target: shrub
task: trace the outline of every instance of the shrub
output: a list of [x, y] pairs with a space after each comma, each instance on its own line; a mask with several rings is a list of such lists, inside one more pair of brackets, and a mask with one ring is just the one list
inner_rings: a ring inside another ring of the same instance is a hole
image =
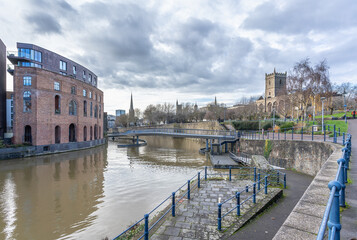
[[236, 130], [259, 130], [259, 122], [257, 121], [235, 121], [233, 122], [232, 123], [232, 124]]
[[270, 122], [268, 122], [264, 124], [262, 128], [265, 130], [269, 130], [267, 129], [272, 128], [272, 123]]
[[284, 132], [290, 130], [293, 126], [294, 128], [294, 122], [287, 122], [283, 123], [281, 126], [280, 124], [280, 128], [281, 132]]

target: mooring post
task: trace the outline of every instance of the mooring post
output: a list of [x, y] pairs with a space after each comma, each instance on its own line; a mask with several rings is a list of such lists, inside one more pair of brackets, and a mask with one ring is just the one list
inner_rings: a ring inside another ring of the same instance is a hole
[[258, 192], [260, 189], [260, 173], [258, 173]]
[[253, 202], [255, 205], [256, 201], [256, 183], [253, 183]]
[[331, 236], [331, 234], [334, 229], [335, 231], [335, 238], [333, 239], [340, 239], [340, 229], [341, 231], [340, 217], [339, 196], [339, 192], [341, 188], [341, 186], [339, 182], [337, 181], [330, 181], [328, 185], [328, 186], [331, 191], [334, 186], [336, 189], [333, 199], [330, 212], [328, 223], [329, 231], [329, 239]]
[[172, 192], [172, 216], [175, 217], [175, 192]]
[[200, 172], [198, 172], [198, 188], [200, 188]]
[[284, 173], [284, 189], [286, 189], [286, 173]]
[[187, 185], [188, 192], [187, 195], [187, 199], [190, 200], [190, 180], [188, 180]]
[[218, 219], [217, 217], [218, 223], [218, 230], [221, 231], [221, 210], [222, 204], [220, 203], [218, 203]]
[[144, 238], [145, 240], [149, 240], [149, 216], [150, 215], [146, 214], [144, 216], [145, 221], [144, 234]]
[[269, 193], [267, 191], [268, 184], [267, 177], [268, 176], [265, 176], [265, 187], [264, 185], [265, 189], [265, 194]]
[[236, 192], [237, 206], [237, 216], [240, 216], [240, 193], [238, 192]]
[[230, 165], [229, 170], [229, 181], [231, 181], [232, 173], [232, 167]]
[[254, 167], [254, 182], [256, 182], [256, 167]]

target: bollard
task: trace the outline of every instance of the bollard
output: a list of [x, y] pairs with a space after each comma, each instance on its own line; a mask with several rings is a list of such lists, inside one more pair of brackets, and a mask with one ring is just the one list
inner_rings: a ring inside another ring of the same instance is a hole
[[260, 189], [260, 173], [258, 173], [258, 192]]
[[145, 221], [144, 234], [144, 239], [147, 240], [149, 239], [149, 216], [150, 215], [146, 214], [144, 216]]
[[341, 171], [338, 180], [339, 184], [340, 182], [341, 188], [341, 189], [339, 193], [340, 194], [339, 201], [339, 206], [342, 207], [346, 207], [345, 202], [345, 191], [346, 185], [344, 184], [345, 182], [345, 160], [346, 159], [342, 158], [337, 161], [337, 162], [340, 166], [341, 164]]
[[246, 186], [246, 192], [249, 192], [249, 188], [250, 187]]
[[205, 180], [207, 180], [207, 166], [205, 166]]
[[312, 125], [312, 142], [314, 139], [314, 127]]
[[254, 167], [254, 182], [256, 182], [256, 167]]
[[284, 173], [284, 189], [286, 189], [286, 173]]
[[333, 227], [335, 227], [335, 238], [333, 239], [340, 239], [340, 233], [341, 227], [340, 220], [339, 201], [339, 192], [341, 188], [341, 186], [339, 182], [335, 181], [330, 181], [328, 185], [328, 186], [331, 191], [334, 187], [336, 190], [333, 199], [331, 208], [329, 216], [328, 224], [327, 224], [329, 228], [329, 239], [330, 239], [332, 231], [333, 231]]
[[279, 184], [279, 171], [277, 171], [277, 184]]
[[220, 203], [218, 203], [218, 219], [217, 217], [218, 223], [218, 231], [221, 231], [221, 208], [222, 204]]
[[175, 217], [175, 192], [172, 192], [172, 217]]
[[324, 134], [324, 141], [326, 141], [326, 126], [324, 124], [323, 128]]
[[237, 204], [237, 216], [240, 216], [240, 193], [238, 192], [236, 192]]
[[200, 188], [200, 172], [198, 172], [198, 188]]
[[255, 205], [256, 201], [256, 183], [253, 183], [253, 202]]
[[229, 181], [231, 181], [232, 172], [231, 174], [231, 172], [232, 168], [230, 166], [229, 168]]
[[187, 187], [188, 191], [187, 195], [187, 199], [190, 200], [190, 180], [188, 180], [187, 185], [188, 183]]
[[267, 176], [265, 176], [265, 194], [269, 193], [268, 192], [267, 189], [268, 185]]

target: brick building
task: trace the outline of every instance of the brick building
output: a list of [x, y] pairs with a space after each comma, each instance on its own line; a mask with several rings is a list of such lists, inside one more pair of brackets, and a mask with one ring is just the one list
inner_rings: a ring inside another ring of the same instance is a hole
[[13, 125], [14, 139], [14, 143], [30, 143], [37, 146], [42, 145], [58, 144], [72, 142], [81, 142], [94, 140], [103, 138], [103, 92], [97, 88], [97, 76], [92, 72], [86, 68], [75, 62], [43, 48], [31, 44], [17, 43], [18, 52], [9, 54], [8, 59], [15, 65], [14, 69], [7, 70], [14, 76], [14, 120]]
[[0, 38], [0, 139], [2, 139], [6, 130], [6, 47]]

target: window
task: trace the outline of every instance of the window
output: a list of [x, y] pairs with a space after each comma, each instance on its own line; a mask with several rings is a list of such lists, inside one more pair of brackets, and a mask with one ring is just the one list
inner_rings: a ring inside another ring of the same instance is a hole
[[83, 79], [86, 79], [86, 74], [84, 70], [83, 71]]
[[31, 76], [24, 76], [23, 79], [23, 85], [26, 86], [31, 86], [32, 82], [31, 84], [32, 78]]
[[55, 129], [55, 142], [56, 144], [60, 143], [60, 138], [61, 140], [60, 133], [61, 133], [60, 126], [56, 126]]
[[27, 125], [26, 124], [24, 131], [25, 132], [24, 137], [24, 142], [28, 143], [32, 143], [32, 139], [31, 126]]
[[18, 66], [33, 67], [42, 68], [42, 66], [43, 65], [39, 64], [32, 62], [18, 62]]
[[76, 88], [77, 87], [73, 86], [71, 88], [71, 94], [74, 94], [75, 96], [76, 92]]
[[99, 102], [101, 102], [101, 94], [99, 97]]
[[84, 126], [83, 133], [83, 140], [86, 141], [87, 141], [87, 128], [88, 127]]
[[60, 97], [61, 96], [57, 95], [55, 97], [55, 114], [60, 114]]
[[73, 100], [71, 100], [69, 104], [69, 115], [75, 115], [73, 116], [77, 115], [77, 105], [75, 101]]
[[68, 73], [62, 72], [60, 72], [61, 75], [66, 76], [67, 74]]
[[282, 84], [282, 80], [280, 78], [280, 86]]
[[26, 112], [31, 112], [31, 92], [29, 91], [25, 91], [23, 94], [23, 111]]
[[87, 114], [87, 101], [82, 102], [84, 103], [83, 106], [83, 114], [86, 118]]
[[95, 92], [94, 100], [97, 100], [97, 94]]
[[99, 105], [99, 118], [101, 118], [101, 105]]
[[98, 107], [99, 106], [95, 105], [94, 110], [94, 117], [97, 118], [98, 116]]
[[89, 98], [92, 98], [92, 92], [90, 90], [89, 94]]
[[60, 83], [58, 82], [54, 82], [54, 90], [60, 91]]
[[93, 75], [89, 74], [89, 81], [92, 82], [92, 76]]
[[76, 75], [76, 66], [73, 66], [73, 74]]
[[60, 60], [60, 70], [67, 71], [67, 63], [64, 61]]
[[86, 97], [87, 95], [87, 93], [85, 89], [83, 89], [83, 96]]
[[20, 48], [19, 47], [18, 52], [19, 57], [22, 57], [37, 61], [38, 62], [42, 62], [42, 53], [39, 51], [34, 50], [32, 49]]
[[94, 116], [93, 115], [93, 113], [92, 102], [90, 102], [90, 117]]

